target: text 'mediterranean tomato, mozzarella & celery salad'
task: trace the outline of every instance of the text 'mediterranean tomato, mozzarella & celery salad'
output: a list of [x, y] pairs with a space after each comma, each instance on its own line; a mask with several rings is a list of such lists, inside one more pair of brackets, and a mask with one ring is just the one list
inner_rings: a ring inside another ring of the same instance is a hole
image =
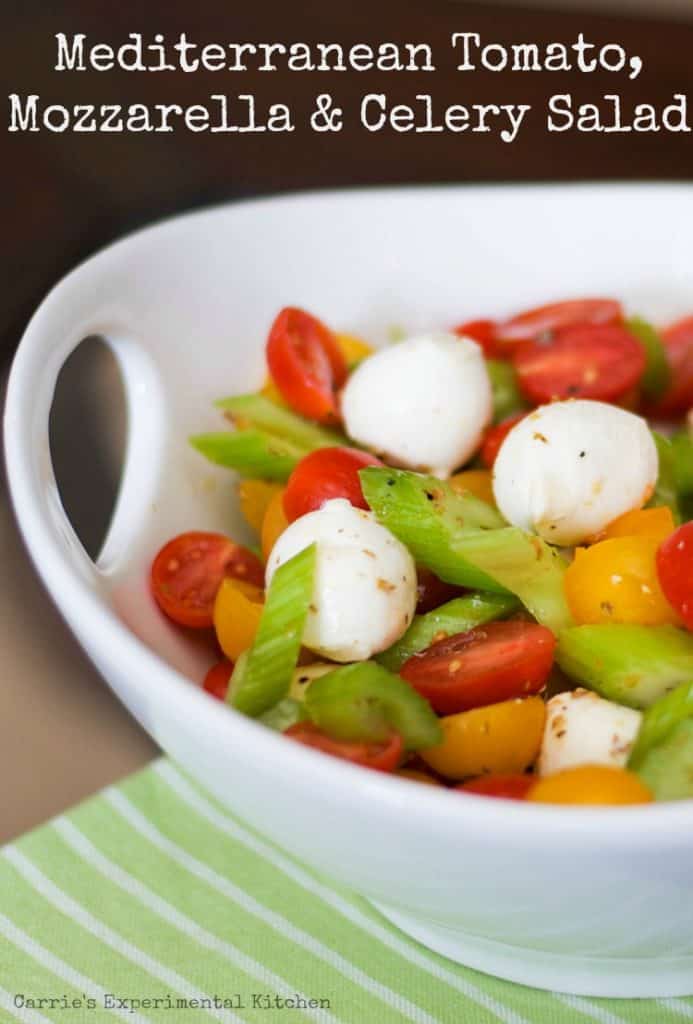
[[260, 392], [221, 399], [217, 404], [233, 428], [190, 439], [205, 458], [238, 472], [242, 514], [259, 537], [254, 551], [219, 533], [195, 531], [176, 536], [159, 551], [150, 570], [153, 595], [162, 611], [179, 626], [210, 631], [218, 651], [203, 686], [211, 695], [295, 741], [363, 766], [467, 793], [563, 804], [628, 804], [693, 796], [693, 316], [659, 330], [610, 299], [577, 299], [545, 305], [502, 320], [471, 320], [451, 330], [406, 337], [376, 351], [360, 338], [336, 332], [302, 308], [282, 308], [270, 329], [266, 349], [269, 374]]

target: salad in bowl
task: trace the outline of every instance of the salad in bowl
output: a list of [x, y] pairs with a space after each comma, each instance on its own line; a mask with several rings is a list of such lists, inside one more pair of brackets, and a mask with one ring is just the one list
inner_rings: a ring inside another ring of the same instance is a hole
[[211, 666], [203, 684], [210, 695], [295, 741], [369, 768], [471, 793], [544, 803], [627, 804], [693, 797], [693, 428], [693, 317], [659, 330], [608, 298], [562, 301], [497, 320], [474, 320], [445, 331], [398, 336], [375, 352], [364, 339], [336, 332], [305, 310], [287, 306], [275, 317], [266, 342], [268, 376], [260, 392], [219, 399], [228, 429], [190, 439], [203, 457], [237, 472], [242, 513], [258, 539], [253, 550], [220, 533], [188, 532], [170, 539], [152, 561], [151, 590], [160, 608], [174, 623], [209, 637]]

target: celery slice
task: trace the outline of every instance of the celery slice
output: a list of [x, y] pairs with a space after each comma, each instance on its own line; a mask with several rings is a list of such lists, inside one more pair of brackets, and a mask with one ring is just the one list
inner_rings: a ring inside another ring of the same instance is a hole
[[646, 358], [646, 367], [641, 382], [642, 389], [647, 398], [654, 400], [661, 396], [669, 385], [671, 374], [669, 363], [664, 345], [658, 332], [649, 322], [638, 316], [634, 316], [626, 321], [626, 328], [641, 344], [645, 352]]
[[556, 663], [570, 677], [594, 690], [605, 698], [627, 706], [641, 709], [648, 708], [669, 691], [693, 678], [693, 635], [671, 626], [646, 626], [614, 623], [601, 625], [583, 625], [564, 630], [560, 635], [556, 651]]
[[663, 741], [648, 752], [637, 770], [637, 774], [653, 794], [656, 800], [672, 800], [693, 798], [693, 718], [689, 717], [679, 722]]
[[279, 732], [283, 732], [291, 726], [303, 720], [307, 717], [306, 713], [301, 702], [291, 697], [285, 697], [267, 711], [260, 715], [258, 720], [263, 724]]
[[308, 451], [257, 430], [241, 430], [197, 435], [190, 438], [190, 444], [211, 462], [235, 470], [243, 477], [257, 478], [282, 482], [287, 480], [297, 463]]
[[516, 371], [510, 363], [501, 360], [487, 359], [486, 364], [491, 384], [493, 400], [493, 418], [496, 423], [524, 410], [526, 405], [519, 388]]
[[338, 668], [313, 681], [305, 696], [305, 707], [313, 722], [323, 731], [334, 738], [353, 741], [383, 742], [392, 730], [400, 734], [406, 749], [415, 750], [436, 745], [441, 742], [442, 734], [438, 719], [428, 703], [408, 683], [374, 662], [363, 662]]
[[629, 758], [629, 768], [634, 770], [638, 768], [649, 751], [665, 741], [681, 721], [693, 716], [693, 682], [685, 682], [663, 696], [648, 708], [644, 713], [637, 739]]
[[668, 506], [672, 511], [676, 524], [681, 522], [681, 512], [678, 498], [677, 475], [675, 452], [672, 441], [655, 431], [651, 431], [658, 452], [659, 466], [658, 477], [654, 493], [648, 503], [648, 507]]
[[693, 440], [688, 431], [680, 431], [670, 437], [674, 466], [674, 473], [678, 494], [687, 497], [693, 494]]
[[389, 468], [367, 467], [359, 472], [365, 498], [378, 520], [407, 546], [417, 563], [429, 568], [446, 581], [471, 588], [502, 592], [506, 589], [485, 573], [478, 570], [455, 549], [455, 538], [464, 528], [489, 529], [502, 525], [503, 520], [493, 508], [473, 495], [457, 493], [447, 484], [437, 478]]
[[272, 580], [254, 641], [248, 652], [242, 671], [234, 671], [226, 701], [240, 711], [252, 717], [259, 716], [287, 697], [293, 673], [297, 663], [308, 610], [312, 595], [316, 553], [314, 544], [296, 555], [277, 570]]
[[454, 599], [427, 613], [415, 616], [409, 628], [399, 641], [376, 657], [376, 661], [392, 672], [397, 672], [408, 658], [430, 646], [436, 639], [461, 633], [488, 622], [506, 616], [518, 608], [518, 602], [512, 595], [472, 594]]
[[225, 398], [215, 402], [216, 407], [221, 408], [232, 421], [240, 420], [250, 424], [254, 428], [272, 435], [279, 440], [294, 444], [308, 451], [318, 448], [344, 445], [348, 443], [343, 435], [326, 429], [280, 406], [261, 394], [252, 393]]

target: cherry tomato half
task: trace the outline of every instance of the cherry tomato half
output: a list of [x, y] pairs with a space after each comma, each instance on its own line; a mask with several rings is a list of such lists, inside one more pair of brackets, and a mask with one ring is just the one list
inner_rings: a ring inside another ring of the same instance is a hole
[[652, 794], [635, 774], [622, 768], [601, 764], [586, 764], [573, 767], [537, 780], [528, 793], [527, 799], [532, 802], [565, 804], [607, 805], [634, 804], [653, 801]]
[[646, 360], [644, 348], [625, 328], [617, 325], [581, 325], [560, 330], [550, 342], [524, 342], [514, 350], [513, 358], [520, 388], [525, 396], [536, 404], [574, 397], [604, 401], [617, 401], [637, 384], [645, 370]]
[[463, 591], [461, 587], [446, 583], [425, 567], [417, 567], [417, 602], [416, 613], [422, 614], [432, 610], [460, 595]]
[[378, 771], [391, 772], [398, 767], [403, 755], [403, 744], [399, 733], [392, 733], [387, 743], [373, 744], [335, 740], [321, 731], [312, 722], [299, 722], [287, 729], [284, 735], [305, 745], [331, 755]]
[[234, 667], [231, 661], [224, 659], [210, 668], [205, 677], [203, 683], [203, 689], [211, 695], [220, 700], [225, 702], [230, 680]]
[[345, 381], [347, 374], [347, 364], [334, 334], [316, 318], [301, 309], [286, 307], [280, 311], [270, 330], [266, 352], [270, 373], [280, 392], [293, 409], [310, 419], [325, 423], [335, 423], [338, 419], [336, 391]]
[[481, 458], [485, 466], [492, 469], [501, 446], [513, 427], [525, 417], [526, 413], [521, 413], [507, 418], [498, 424], [489, 428], [484, 437], [481, 449]]
[[622, 308], [619, 302], [609, 299], [581, 299], [557, 302], [523, 312], [497, 325], [495, 336], [505, 342], [515, 342], [540, 340], [547, 340], [556, 332], [565, 328], [585, 324], [601, 325], [618, 324], [623, 320]]
[[159, 606], [166, 615], [180, 625], [196, 628], [212, 627], [214, 602], [221, 582], [228, 577], [244, 581], [259, 587], [264, 586], [264, 572], [261, 562], [254, 554], [221, 534], [204, 532], [188, 532], [173, 538], [156, 555], [151, 567], [151, 584], [153, 595]]
[[521, 800], [525, 799], [529, 790], [534, 785], [536, 778], [527, 774], [490, 774], [473, 779], [454, 787], [459, 791], [494, 797]]
[[374, 455], [355, 449], [346, 447], [331, 447], [316, 450], [302, 458], [291, 473], [283, 497], [284, 514], [290, 522], [309, 512], [319, 508], [327, 501], [337, 498], [344, 498], [357, 508], [368, 509], [357, 472], [366, 466], [378, 466], [383, 464]]
[[680, 527], [660, 544], [656, 557], [657, 571], [661, 587], [670, 604], [675, 608], [689, 630], [693, 630], [693, 520]]
[[667, 392], [657, 404], [652, 413], [661, 416], [673, 416], [686, 413], [693, 405], [693, 316], [678, 321], [660, 333], [665, 346], [671, 370], [671, 383]]
[[454, 333], [462, 337], [467, 337], [477, 342], [482, 349], [485, 357], [492, 359], [503, 355], [497, 342], [497, 322], [490, 320], [480, 319], [466, 322], [454, 328]]
[[441, 714], [451, 714], [537, 693], [544, 687], [552, 666], [556, 640], [550, 630], [538, 624], [519, 621], [489, 623], [438, 641], [424, 651], [409, 657], [399, 672]]

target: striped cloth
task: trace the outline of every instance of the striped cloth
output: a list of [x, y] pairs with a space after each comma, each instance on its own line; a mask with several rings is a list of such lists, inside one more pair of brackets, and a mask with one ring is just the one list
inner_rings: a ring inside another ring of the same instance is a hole
[[363, 899], [335, 888], [248, 829], [164, 758], [4, 849], [0, 856], [0, 1021], [33, 1024], [85, 1022], [190, 1022], [215, 1020], [227, 1023], [276, 1021], [375, 1024], [409, 1021], [419, 1024], [510, 1024], [583, 1022], [648, 1024], [693, 1019], [693, 999], [639, 1001], [590, 999], [544, 993], [494, 979], [444, 960], [392, 929]]

